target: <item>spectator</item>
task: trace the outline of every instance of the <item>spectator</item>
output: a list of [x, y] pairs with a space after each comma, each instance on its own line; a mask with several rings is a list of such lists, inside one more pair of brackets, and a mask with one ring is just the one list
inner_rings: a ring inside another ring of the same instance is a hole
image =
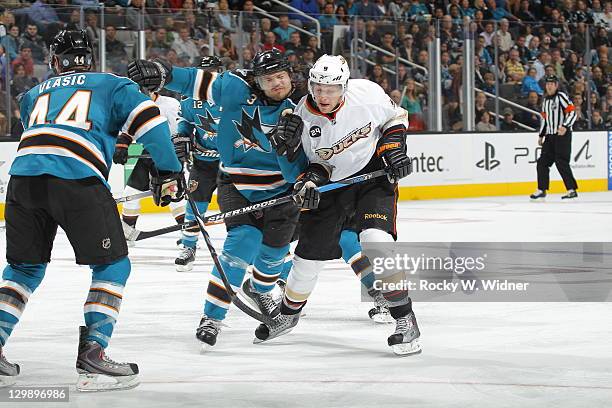
[[190, 37], [195, 40], [203, 40], [208, 37], [208, 33], [206, 29], [197, 23], [196, 15], [192, 12], [186, 12], [184, 16], [186, 25], [189, 30]]
[[285, 50], [291, 50], [297, 54], [301, 54], [303, 51], [305, 47], [302, 43], [301, 40], [301, 36], [299, 32], [295, 31], [290, 35], [289, 41], [283, 45]]
[[551, 64], [551, 57], [549, 53], [547, 52], [542, 52], [534, 63], [533, 66], [536, 70], [536, 80], [540, 80], [545, 74], [545, 67]]
[[375, 0], [375, 5], [378, 9], [380, 14], [380, 16], [386, 16], [388, 15], [387, 10], [387, 8], [385, 4], [385, 0]]
[[318, 17], [319, 25], [320, 23], [320, 28], [322, 33], [333, 33], [333, 27], [338, 24], [338, 20], [334, 14], [334, 3], [326, 3], [323, 9], [323, 14]]
[[344, 5], [342, 4], [341, 4], [336, 7], [335, 14], [336, 12], [336, 17], [338, 20], [338, 24], [344, 25], [348, 25], [349, 23], [349, 17], [347, 13], [347, 11]]
[[555, 48], [551, 53], [551, 64], [554, 68], [555, 74], [563, 84], [567, 82], [564, 76], [563, 68], [564, 64], [563, 58], [562, 58], [560, 50]]
[[355, 15], [366, 18], [366, 20], [377, 20], [381, 15], [380, 11], [376, 4], [372, 3], [368, 0], [362, 0], [356, 4], [356, 8]]
[[586, 46], [586, 25], [583, 23], [578, 23], [576, 28], [576, 32], [573, 34], [570, 48], [576, 52], [583, 52], [587, 49]]
[[406, 87], [404, 96], [401, 101], [401, 107], [405, 109], [410, 114], [422, 114], [422, 109], [421, 102], [417, 94], [415, 81], [412, 79], [408, 79], [405, 84], [405, 88]]
[[277, 43], [276, 40], [276, 36], [273, 32], [269, 32], [265, 35], [264, 39], [263, 50], [267, 50], [265, 51], [271, 50], [275, 48], [284, 53], [286, 48], [282, 45]]
[[506, 70], [507, 82], [516, 84], [520, 83], [525, 75], [525, 71], [523, 66], [520, 60], [519, 53], [517, 49], [511, 49], [509, 53], [509, 59], [506, 63]]
[[484, 75], [485, 82], [483, 88], [483, 90], [494, 95], [496, 91], [495, 88], [496, 82], [494, 73], [488, 72]]
[[315, 51], [311, 48], [307, 47], [304, 51], [302, 55], [302, 60], [305, 65], [310, 66], [314, 65], [315, 61]]
[[318, 45], [318, 42], [317, 37], [313, 36], [308, 36], [307, 45], [307, 47], [313, 50], [315, 55], [315, 60], [322, 56], [324, 54], [323, 53]]
[[[183, 27], [179, 29], [179, 37], [172, 43], [172, 47], [176, 52], [177, 56], [180, 58], [185, 58], [191, 62], [196, 58], [200, 56], [200, 52], [199, 48], [193, 39], [191, 39], [189, 35], [189, 31], [187, 27]], [[227, 0], [220, 0], [225, 1]]]
[[480, 123], [481, 119], [483, 113], [488, 111], [487, 107], [486, 106], [486, 96], [485, 94], [481, 92], [477, 92], [475, 98], [475, 123]]
[[400, 48], [399, 52], [401, 57], [409, 61], [414, 62], [416, 58], [417, 49], [414, 46], [414, 37], [410, 34], [406, 34], [403, 39], [403, 44]]
[[492, 12], [487, 6], [484, 0], [474, 0], [474, 15], [478, 14], [479, 12], [483, 14], [483, 19], [486, 20], [492, 20], [493, 18]]
[[387, 65], [394, 64], [395, 60], [396, 50], [393, 44], [393, 40], [394, 38], [392, 33], [386, 31], [383, 36], [381, 48], [386, 51], [393, 55], [388, 55], [388, 54], [377, 50], [376, 57], [376, 62], [380, 64]]
[[395, 104], [399, 106], [401, 103], [401, 92], [397, 89], [395, 89], [391, 91], [389, 95]]
[[233, 15], [229, 12], [228, 0], [219, 0], [219, 9], [216, 15], [216, 20], [219, 27], [221, 31], [235, 32], [236, 27]]
[[1, 44], [0, 47], [0, 91], [4, 88], [7, 82], [6, 77], [7, 65], [8, 67], [9, 63], [7, 60], [7, 56], [5, 52], [4, 48]]
[[477, 41], [475, 50], [475, 54], [479, 59], [483, 60], [486, 65], [490, 65], [493, 64], [493, 59], [488, 51], [485, 46], [485, 38], [481, 36], [479, 36]]
[[606, 92], [607, 82], [603, 74], [603, 71], [600, 66], [596, 66], [592, 68], [592, 79], [594, 86], [597, 90], [598, 94], [603, 96]]
[[485, 31], [480, 34], [480, 37], [484, 38], [485, 42], [485, 44], [484, 42], [485, 47], [493, 46], [493, 39], [495, 36], [494, 30], [494, 26], [492, 22], [487, 22], [485, 25]]
[[116, 28], [108, 24], [106, 27], [106, 51], [109, 64], [112, 68], [112, 71], [118, 74], [125, 74], [126, 68], [127, 68], [128, 56], [125, 46], [125, 44], [116, 38]]
[[599, 27], [595, 30], [597, 30], [597, 34], [594, 39], [593, 41], [593, 45], [596, 49], [597, 48], [601, 46], [604, 45], [608, 47], [610, 46], [610, 40], [609, 35], [605, 27]]
[[221, 47], [219, 51], [220, 56], [223, 57], [228, 58], [232, 60], [238, 60], [238, 55], [237, 50], [232, 40], [230, 33], [225, 33], [223, 34]]
[[[551, 65], [546, 65], [543, 77], [538, 81], [540, 88], [545, 89], [545, 77], [555, 75], [555, 71], [553, 66]], [[559, 84], [559, 90], [563, 90], [561, 84]]]
[[[428, 73], [422, 70], [417, 68], [413, 68], [412, 72], [412, 76], [418, 83], [424, 84], [428, 82], [429, 78]], [[428, 65], [429, 55], [427, 50], [421, 50], [418, 55], [417, 64], [422, 67], [427, 67]]]
[[500, 130], [510, 132], [520, 130], [518, 126], [513, 122], [514, 118], [514, 114], [511, 108], [505, 108], [503, 111], [503, 119], [500, 124]]
[[529, 43], [528, 50], [528, 58], [531, 62], [531, 60], [535, 60], [539, 57], [540, 53], [540, 41], [539, 37], [535, 36], [533, 36], [530, 41]]
[[126, 22], [129, 28], [133, 30], [138, 30], [141, 26], [141, 18], [145, 19], [144, 20], [144, 25], [143, 29], [152, 27], [153, 23], [146, 9], [142, 8], [144, 0], [131, 0], [129, 5], [125, 11]]
[[242, 28], [245, 32], [249, 33], [257, 29], [258, 24], [260, 17], [254, 10], [254, 4], [253, 0], [246, 0], [243, 5], [242, 12]]
[[533, 23], [538, 22], [538, 20], [535, 15], [534, 15], [530, 9], [530, 4], [529, 0], [522, 0], [520, 3], [520, 7], [518, 12], [516, 13], [516, 17], [520, 20], [525, 23]]
[[32, 23], [28, 23], [26, 27], [26, 31], [22, 34], [21, 38], [22, 46], [27, 46], [31, 49], [32, 53], [32, 58], [36, 64], [42, 64], [46, 63], [48, 52], [47, 47], [42, 37], [43, 36], [38, 35], [38, 27]]
[[[540, 121], [540, 115], [537, 113], [532, 113], [525, 110], [521, 110], [518, 116], [517, 120], [521, 123], [530, 127], [537, 130], [539, 129]], [[527, 97], [527, 102], [525, 107], [536, 112], [540, 112], [541, 106], [539, 103], [539, 97], [537, 91], [530, 91]]]
[[[403, 7], [402, 0], [392, 0], [389, 4], [389, 16], [395, 21], [400, 21], [402, 18], [403, 11]], [[424, 6], [425, 10], [427, 10], [428, 9]], [[416, 3], [420, 4], [419, 2]]]
[[22, 45], [20, 49], [20, 53], [18, 57], [13, 60], [11, 64], [14, 72], [17, 66], [20, 65], [25, 69], [25, 75], [30, 77], [34, 76], [34, 62], [32, 56], [32, 51], [30, 47], [26, 45]]
[[[85, 28], [87, 32], [89, 38], [95, 50], [97, 51], [99, 44], [99, 38], [101, 32], [97, 24], [98, 23], [98, 19], [97, 15], [93, 12], [88, 12], [85, 16], [86, 27]], [[79, 29], [81, 28], [76, 28]]]
[[376, 64], [372, 69], [371, 73], [368, 77], [368, 79], [378, 84], [382, 83], [383, 79], [387, 79], [387, 75], [384, 70], [382, 65], [380, 64]]
[[595, 109], [592, 113], [592, 123], [591, 130], [607, 130], [607, 128], [600, 111]]
[[499, 29], [496, 33], [499, 42], [498, 43], [499, 49], [504, 52], [508, 52], [514, 44], [511, 33], [509, 31], [509, 21], [504, 18], [500, 20]]
[[296, 32], [296, 30], [289, 26], [289, 19], [288, 15], [279, 15], [278, 27], [272, 30], [277, 36], [278, 41], [282, 43], [288, 42], [290, 37], [291, 33]]
[[165, 27], [159, 27], [155, 32], [155, 34], [152, 45], [152, 51], [158, 55], [164, 55], [171, 47], [171, 43], [167, 31]]
[[259, 20], [260, 22], [260, 28], [261, 36], [264, 37], [268, 32], [272, 32], [272, 24], [270, 19], [268, 18], [263, 18]]
[[462, 115], [461, 115], [458, 101], [456, 97], [454, 96], [449, 98], [449, 102], [444, 106], [443, 111], [443, 128], [446, 130], [459, 131], [463, 128]]
[[366, 41], [376, 46], [380, 46], [382, 45], [382, 41], [376, 25], [376, 21], [370, 20], [365, 23], [366, 25]]
[[405, 64], [400, 63], [399, 65], [398, 63], [397, 79], [398, 83], [405, 83], [409, 78], [409, 73], [407, 68]]
[[11, 93], [15, 96], [28, 91], [39, 82], [26, 72], [26, 68], [22, 64], [18, 64], [13, 67], [13, 79], [11, 85]]
[[519, 53], [519, 57], [522, 64], [526, 65], [528, 63], [529, 57], [529, 52], [527, 46], [526, 48], [525, 36], [522, 35], [518, 37], [514, 47]]
[[166, 5], [166, 0], [150, 0], [147, 2], [146, 9], [150, 16], [153, 23], [156, 27], [162, 26], [164, 22], [165, 16], [171, 14], [170, 9]]
[[49, 26], [54, 24], [61, 23], [55, 11], [52, 7], [41, 0], [35, 0], [30, 7], [23, 8], [15, 11], [15, 15], [25, 14], [30, 22], [35, 22], [42, 31], [46, 31]]
[[19, 36], [19, 27], [16, 25], [12, 25], [9, 29], [7, 34], [0, 40], [0, 44], [3, 46], [5, 51], [8, 56], [10, 61], [14, 60], [17, 56], [21, 44], [21, 40]]
[[[316, 18], [320, 14], [319, 7], [316, 0], [291, 0], [290, 5], [295, 8], [301, 11], [308, 16]], [[293, 20], [296, 20], [295, 23], [308, 29], [314, 27], [313, 22], [309, 19], [299, 14], [293, 14], [289, 17]]]
[[594, 20], [595, 24], [600, 25], [606, 27], [610, 30], [612, 29], [612, 1], [607, 0], [609, 1], [605, 1], [604, 7], [604, 11], [598, 11], [594, 13]]
[[528, 75], [524, 78], [522, 83], [521, 92], [522, 96], [528, 96], [531, 92], [535, 92], [537, 96], [538, 95], [543, 95], [543, 91], [536, 78], [537, 72], [535, 68], [532, 67], [528, 69]]
[[[491, 123], [490, 122], [490, 115], [488, 111], [484, 111], [481, 116], [480, 120], [476, 125], [476, 130], [480, 132], [494, 132], [497, 130], [495, 125]], [[455, 130], [459, 130], [461, 129], [457, 129]]]

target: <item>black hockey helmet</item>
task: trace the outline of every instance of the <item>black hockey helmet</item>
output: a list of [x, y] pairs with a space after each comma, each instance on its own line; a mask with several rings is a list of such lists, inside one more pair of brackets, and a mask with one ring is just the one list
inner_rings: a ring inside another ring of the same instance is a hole
[[[76, 69], [90, 71], [93, 65], [93, 48], [91, 43], [85, 30], [61, 30], [53, 39], [49, 49], [50, 53], [49, 58], [49, 67], [57, 74]], [[54, 64], [56, 57], [61, 71], [57, 72]]]
[[223, 65], [220, 59], [216, 56], [204, 56], [199, 59], [193, 66], [205, 70], [215, 70], [220, 71]]
[[558, 83], [559, 81], [557, 76], [555, 75], [549, 75], [545, 77], [545, 82], [549, 82]]
[[274, 48], [270, 50], [257, 53], [253, 59], [252, 66], [253, 75], [256, 77], [273, 73], [285, 70], [291, 72], [291, 64], [283, 54], [278, 49]]

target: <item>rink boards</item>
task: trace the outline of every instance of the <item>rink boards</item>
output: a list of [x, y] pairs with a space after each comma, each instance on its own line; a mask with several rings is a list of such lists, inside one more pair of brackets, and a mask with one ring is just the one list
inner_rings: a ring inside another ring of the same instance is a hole
[[[534, 132], [526, 133], [482, 133], [416, 134], [408, 136], [408, 152], [413, 161], [414, 173], [400, 182], [400, 200], [409, 200], [518, 195], [531, 193], [536, 187], [536, 161], [541, 148], [537, 146], [537, 136]], [[612, 187], [612, 132], [597, 131], [593, 132], [573, 132], [571, 165], [581, 191], [605, 191]], [[5, 194], [8, 172], [19, 143], [2, 143], [0, 151], [0, 218], [3, 218]], [[124, 177], [122, 166], [114, 165], [109, 180], [114, 196], [120, 196], [123, 189]], [[551, 170], [551, 192], [565, 191], [555, 166]], [[150, 198], [142, 201], [142, 212], [167, 211], [154, 206]], [[210, 208], [215, 209], [215, 203]]]

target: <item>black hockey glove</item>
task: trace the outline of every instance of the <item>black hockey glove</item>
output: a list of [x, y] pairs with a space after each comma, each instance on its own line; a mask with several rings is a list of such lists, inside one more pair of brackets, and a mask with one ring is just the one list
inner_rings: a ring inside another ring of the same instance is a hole
[[113, 155], [113, 162], [116, 164], [125, 165], [127, 161], [128, 157], [128, 151], [129, 145], [133, 142], [132, 137], [125, 133], [121, 133], [117, 138], [115, 147], [115, 151]]
[[176, 133], [178, 134], [173, 135], [171, 139], [174, 146], [177, 157], [182, 164], [190, 160], [192, 149], [192, 140], [190, 136], [180, 133]]
[[323, 166], [316, 163], [311, 163], [307, 168], [304, 174], [295, 184], [293, 190], [293, 198], [299, 208], [306, 209], [315, 209], [318, 207], [320, 200], [320, 193], [317, 188], [327, 183], [330, 178], [330, 172]]
[[172, 66], [168, 63], [159, 59], [154, 59], [153, 61], [142, 60], [138, 60], [128, 63], [127, 77], [142, 87], [152, 92], [159, 92], [172, 78]]
[[279, 121], [275, 129], [268, 137], [271, 145], [278, 155], [286, 155], [289, 162], [293, 162], [298, 156], [301, 143], [301, 137], [304, 125], [302, 119], [297, 115], [290, 113], [279, 116]]
[[151, 177], [151, 190], [155, 204], [162, 207], [170, 204], [170, 202], [178, 202], [182, 200], [186, 190], [183, 172], [167, 172], [159, 171], [159, 175]]
[[390, 183], [395, 183], [400, 179], [409, 175], [412, 171], [412, 163], [406, 152], [407, 151], [404, 131], [397, 129], [394, 131], [388, 129], [380, 140], [377, 149], [377, 155], [381, 158]]

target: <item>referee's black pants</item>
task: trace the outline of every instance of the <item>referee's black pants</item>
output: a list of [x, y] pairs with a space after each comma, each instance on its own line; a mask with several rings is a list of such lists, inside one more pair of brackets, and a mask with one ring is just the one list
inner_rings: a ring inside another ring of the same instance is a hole
[[561, 176], [567, 190], [577, 189], [577, 184], [570, 166], [572, 132], [568, 130], [565, 135], [547, 135], [543, 144], [540, 157], [537, 162], [538, 189], [544, 191], [549, 190], [549, 171], [554, 162]]

